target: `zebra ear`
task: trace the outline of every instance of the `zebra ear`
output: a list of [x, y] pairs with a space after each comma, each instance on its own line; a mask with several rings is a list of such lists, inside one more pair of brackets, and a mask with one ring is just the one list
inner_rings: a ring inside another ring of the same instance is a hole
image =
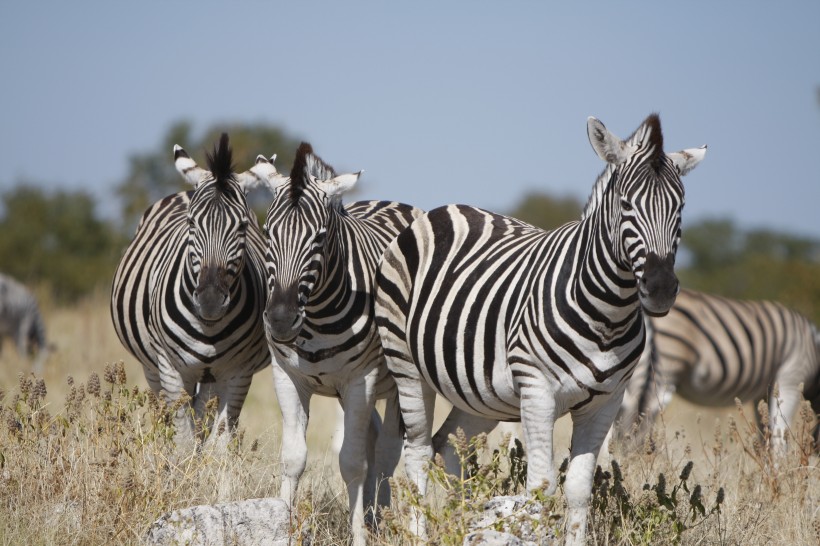
[[245, 193], [260, 186], [267, 187], [273, 194], [281, 184], [290, 179], [278, 173], [273, 163], [277, 155], [272, 155], [270, 159], [267, 159], [261, 154], [257, 156], [255, 165], [249, 170], [237, 175], [237, 180]]
[[189, 184], [193, 185], [195, 188], [206, 179], [212, 176], [210, 172], [198, 166], [195, 162], [181, 146], [175, 144], [174, 149], [174, 163], [177, 170]]
[[607, 130], [603, 123], [593, 117], [589, 117], [587, 127], [588, 137], [593, 148], [599, 157], [605, 161], [612, 164], [617, 165], [624, 162], [628, 157], [630, 151], [628, 145]]
[[703, 147], [686, 149], [681, 151], [667, 154], [677, 169], [680, 176], [684, 176], [699, 164], [699, 163], [705, 156], [707, 149], [707, 145], [701, 146]]
[[327, 195], [331, 197], [340, 196], [350, 190], [356, 183], [363, 172], [363, 170], [356, 173], [344, 174], [338, 175], [328, 180], [315, 180]]

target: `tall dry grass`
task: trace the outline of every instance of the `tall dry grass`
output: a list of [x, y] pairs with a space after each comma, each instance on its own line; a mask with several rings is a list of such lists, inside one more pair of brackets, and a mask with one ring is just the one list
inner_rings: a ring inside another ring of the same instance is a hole
[[[241, 439], [228, 454], [180, 453], [172, 448], [169, 410], [147, 390], [140, 366], [119, 344], [108, 316], [107, 294], [101, 292], [71, 309], [56, 307], [47, 300], [42, 301], [50, 338], [57, 346], [41, 378], [28, 375], [28, 363], [17, 356], [9, 343], [0, 358], [0, 544], [139, 544], [149, 525], [164, 512], [186, 506], [276, 495], [278, 484], [279, 416], [269, 368], [256, 376], [240, 421]], [[778, 544], [811, 545], [820, 543], [820, 470], [809, 440], [813, 417], [807, 410], [793, 431], [787, 458], [772, 461], [763, 439], [753, 429], [753, 407], [711, 411], [675, 401], [664, 414], [651, 442], [611, 453], [617, 464], [603, 464], [597, 480], [590, 533], [595, 544]], [[437, 543], [460, 544], [460, 536], [486, 496], [515, 490], [517, 481], [508, 481], [509, 452], [493, 449], [500, 437], [496, 433], [473, 463], [476, 474], [455, 480], [432, 468], [433, 494], [418, 499], [397, 472], [397, 501], [387, 514], [381, 534], [372, 538], [375, 544], [415, 544], [406, 527], [406, 512], [412, 508], [426, 510], [431, 518], [431, 535]], [[294, 544], [344, 544], [347, 540], [346, 494], [331, 449], [337, 402], [317, 397], [312, 406], [309, 432], [310, 458], [293, 518]], [[544, 499], [544, 524], [560, 535], [562, 498]], [[560, 463], [568, 453], [570, 423], [564, 418], [558, 422], [556, 460]]]

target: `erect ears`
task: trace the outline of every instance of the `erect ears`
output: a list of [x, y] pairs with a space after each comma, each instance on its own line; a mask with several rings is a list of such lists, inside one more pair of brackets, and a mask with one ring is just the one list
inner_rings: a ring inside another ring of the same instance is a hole
[[684, 176], [700, 163], [700, 161], [705, 157], [707, 146], [703, 145], [702, 147], [696, 148], [691, 148], [680, 151], [667, 154], [672, 161], [680, 176]]
[[276, 154], [272, 155], [269, 160], [260, 154], [256, 159], [255, 165], [248, 170], [237, 175], [237, 180], [245, 193], [257, 187], [262, 186], [274, 193], [278, 187], [290, 179], [278, 173], [274, 165]]
[[319, 180], [311, 176], [315, 183], [317, 183], [328, 196], [333, 197], [339, 197], [351, 189], [356, 183], [363, 172], [362, 170], [356, 173], [341, 174], [327, 180]]
[[593, 148], [599, 157], [608, 163], [616, 165], [624, 162], [628, 157], [631, 151], [629, 146], [624, 142], [607, 130], [603, 123], [597, 119], [590, 116], [587, 123], [588, 138]]
[[182, 147], [178, 145], [174, 145], [174, 163], [177, 170], [187, 182], [195, 187], [212, 176], [210, 172], [198, 166], [195, 162]]

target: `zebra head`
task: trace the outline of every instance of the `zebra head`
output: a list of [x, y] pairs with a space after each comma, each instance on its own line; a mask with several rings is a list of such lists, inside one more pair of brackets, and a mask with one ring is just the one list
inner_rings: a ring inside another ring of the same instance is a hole
[[675, 258], [681, 231], [681, 213], [684, 203], [684, 191], [681, 178], [695, 167], [705, 156], [706, 146], [668, 154], [663, 152], [663, 139], [659, 117], [652, 113], [629, 139], [623, 141], [608, 131], [600, 121], [592, 117], [588, 118], [588, 135], [593, 148], [600, 157], [609, 164], [600, 178], [592, 199], [585, 209], [584, 216], [588, 215], [593, 203], [598, 207], [608, 225], [613, 256], [622, 268], [632, 272], [637, 283], [637, 294], [644, 311], [651, 315], [665, 315], [672, 306], [679, 290], [679, 283], [674, 271]]
[[303, 142], [298, 149], [290, 178], [281, 178], [270, 184], [274, 198], [269, 208], [264, 229], [268, 240], [266, 263], [269, 295], [264, 316], [265, 330], [270, 341], [277, 343], [292, 343], [301, 332], [307, 303], [316, 284], [322, 275], [327, 254], [328, 232], [335, 232], [333, 224], [343, 210], [340, 196], [357, 182], [360, 173], [337, 175], [333, 169], [314, 154], [311, 145]]
[[199, 167], [182, 147], [174, 146], [174, 159], [176, 168], [188, 182], [194, 186], [187, 214], [187, 262], [193, 285], [192, 299], [197, 313], [202, 320], [215, 321], [224, 316], [231, 303], [231, 294], [244, 265], [247, 229], [251, 214], [245, 195], [258, 181], [258, 176], [251, 173], [234, 174], [228, 135], [223, 133], [219, 142], [211, 154], [207, 154], [208, 170]]

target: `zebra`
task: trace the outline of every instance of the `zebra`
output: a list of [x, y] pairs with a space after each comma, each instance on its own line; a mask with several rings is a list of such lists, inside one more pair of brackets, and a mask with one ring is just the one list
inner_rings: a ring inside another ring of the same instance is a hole
[[[292, 504], [300, 477], [305, 469], [307, 454], [305, 433], [309, 417], [309, 403], [313, 394], [339, 398], [344, 412], [345, 433], [339, 455], [340, 471], [348, 489], [351, 530], [354, 544], [365, 544], [365, 523], [374, 523], [374, 501], [381, 505], [389, 504], [390, 492], [386, 481], [379, 486], [380, 478], [391, 475], [401, 455], [402, 440], [399, 429], [397, 400], [394, 382], [387, 372], [374, 320], [372, 291], [377, 263], [385, 246], [422, 211], [411, 206], [389, 201], [363, 201], [342, 206], [342, 195], [354, 186], [361, 173], [337, 175], [333, 168], [318, 157], [309, 143], [303, 142], [298, 148], [290, 177], [275, 176], [268, 180], [274, 195], [264, 228], [267, 238], [266, 269], [269, 294], [264, 314], [265, 331], [274, 362], [273, 371], [276, 395], [281, 409], [283, 426], [281, 457], [284, 469], [279, 497]], [[374, 407], [376, 398], [388, 400], [383, 425]]]
[[[262, 314], [266, 293], [264, 281], [264, 240], [254, 213], [249, 208], [245, 194], [262, 181], [257, 173], [234, 174], [228, 135], [222, 134], [218, 144], [207, 157], [208, 170], [199, 167], [183, 148], [174, 145], [175, 167], [195, 189], [170, 195], [152, 205], [143, 215], [133, 239], [126, 249], [114, 275], [110, 307], [112, 320], [118, 336], [125, 347], [141, 363], [150, 388], [171, 403], [188, 394], [191, 402], [181, 405], [175, 416], [177, 445], [183, 446], [200, 443], [206, 436], [196, 423], [205, 416], [205, 404], [214, 396], [219, 399], [211, 431], [233, 433], [253, 375], [269, 365], [270, 358], [262, 324]], [[212, 434], [207, 441], [225, 447], [231, 434]]]
[[13, 338], [18, 354], [22, 357], [32, 358], [31, 367], [33, 373], [38, 374], [42, 373], [45, 360], [53, 348], [51, 344], [47, 342], [45, 325], [36, 299], [32, 292], [22, 284], [10, 276], [0, 273], [0, 350], [2, 347], [3, 337], [7, 336]]
[[614, 435], [622, 439], [626, 431], [636, 425], [636, 439], [641, 439], [648, 433], [658, 414], [666, 407], [675, 392], [694, 404], [716, 407], [733, 406], [735, 399], [748, 402], [768, 399], [772, 448], [781, 455], [785, 447], [784, 432], [789, 430], [802, 397], [810, 401], [815, 414], [820, 413], [820, 333], [815, 325], [804, 316], [778, 302], [737, 300], [692, 290], [682, 290], [667, 316], [648, 318], [647, 349], [629, 384], [616, 420]]
[[[573, 420], [571, 456], [564, 487], [568, 508], [566, 523], [568, 544], [583, 544], [596, 455], [619, 407], [624, 386], [644, 347], [643, 313], [664, 314], [673, 303], [679, 287], [673, 268], [679, 240], [684, 190], [680, 179], [704, 158], [706, 146], [665, 155], [659, 116], [652, 113], [626, 142], [609, 132], [599, 120], [589, 117], [586, 129], [593, 149], [608, 164], [597, 180], [580, 219], [548, 232], [515, 219], [465, 205], [448, 205], [431, 210], [415, 221], [387, 247], [380, 262], [376, 283], [376, 319], [389, 369], [396, 381], [406, 436], [404, 455], [406, 474], [423, 496], [427, 492], [425, 466], [435, 452], [444, 449], [448, 436], [460, 426], [468, 437], [493, 428], [497, 421], [521, 421], [528, 452], [527, 491], [543, 487], [551, 495], [558, 487], [553, 459], [552, 434], [555, 420], [569, 411]], [[431, 438], [434, 398], [436, 392], [454, 405], [435, 437]], [[413, 530], [423, 537], [426, 533], [424, 518], [414, 513]], [[445, 456], [448, 470], [455, 470], [453, 455]]]

